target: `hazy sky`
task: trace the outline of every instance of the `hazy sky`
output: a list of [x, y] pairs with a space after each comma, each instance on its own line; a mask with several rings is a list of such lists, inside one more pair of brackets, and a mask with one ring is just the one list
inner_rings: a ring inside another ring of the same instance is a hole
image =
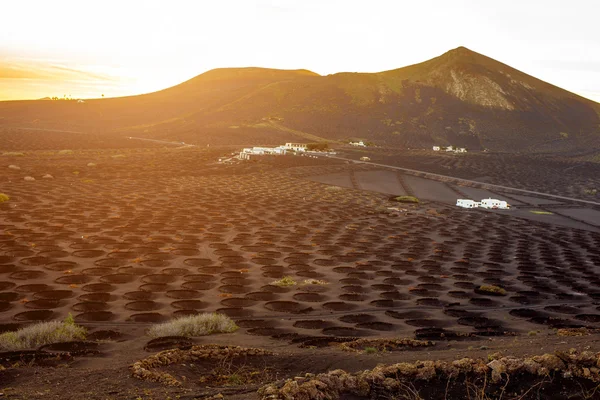
[[406, 1], [402, 0], [188, 0], [151, 1], [133, 0], [20, 0], [2, 3], [2, 16], [0, 24], [0, 99], [40, 98], [45, 96], [100, 97], [103, 93], [108, 97], [148, 92], [174, 85], [213, 68], [251, 66], [291, 69], [305, 68], [323, 74], [347, 71], [373, 72], [397, 68], [427, 60], [458, 46], [464, 46], [503, 62], [534, 76], [600, 102], [600, 34], [598, 30], [599, 0], [511, 0], [507, 1], [455, 0]]

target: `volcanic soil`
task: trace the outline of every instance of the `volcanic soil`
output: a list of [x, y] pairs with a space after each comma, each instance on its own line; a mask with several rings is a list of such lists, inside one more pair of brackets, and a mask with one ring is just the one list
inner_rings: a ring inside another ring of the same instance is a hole
[[[316, 373], [338, 368], [353, 372], [384, 363], [433, 359], [484, 358], [497, 350], [517, 357], [573, 348], [600, 351], [596, 329], [600, 327], [600, 235], [595, 227], [579, 221], [581, 215], [571, 211], [570, 225], [547, 223], [542, 217], [525, 219], [509, 212], [484, 212], [463, 210], [420, 194], [429, 191], [443, 196], [438, 182], [333, 159], [294, 156], [266, 157], [247, 162], [223, 164], [216, 161], [231, 148], [206, 149], [190, 146], [164, 148], [158, 143], [141, 143], [135, 147], [113, 149], [92, 149], [73, 145], [74, 151], [29, 150], [0, 156], [0, 191], [11, 198], [0, 206], [0, 331], [10, 331], [33, 322], [64, 318], [70, 314], [91, 332], [87, 342], [46, 349], [58, 358], [43, 362], [22, 356], [5, 359], [0, 376], [0, 390], [6, 398], [123, 399], [199, 398], [220, 393], [229, 398], [259, 398], [255, 391], [265, 383], [309, 372]], [[229, 372], [250, 369], [248, 380], [198, 380], [215, 366], [206, 364], [170, 366], [169, 372], [185, 382], [181, 387], [171, 387], [132, 378], [128, 366], [164, 348], [214, 344], [262, 348], [275, 353], [241, 365], [228, 364]], [[232, 317], [240, 327], [236, 333], [152, 343], [145, 332], [152, 324], [202, 312], [218, 312]], [[373, 353], [341, 351], [338, 344], [362, 338], [377, 339], [401, 337], [433, 342], [429, 346]], [[418, 205], [393, 202], [389, 196], [414, 193], [424, 198]], [[583, 328], [584, 336], [558, 336], [557, 330]], [[296, 283], [288, 287], [273, 284], [286, 276]], [[486, 291], [482, 287], [502, 288], [499, 292]], [[463, 189], [444, 186], [452, 194]]]

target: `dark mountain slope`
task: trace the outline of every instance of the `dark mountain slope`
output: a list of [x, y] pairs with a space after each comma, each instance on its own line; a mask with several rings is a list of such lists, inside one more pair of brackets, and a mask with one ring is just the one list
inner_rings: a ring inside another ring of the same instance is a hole
[[206, 143], [220, 140], [237, 143], [248, 138], [262, 142], [271, 142], [275, 131], [295, 132], [296, 136], [334, 140], [361, 138], [385, 145], [416, 147], [447, 144], [512, 151], [534, 151], [542, 146], [545, 151], [577, 150], [598, 143], [600, 136], [600, 104], [581, 97], [542, 81], [478, 53], [459, 47], [429, 61], [394, 70], [371, 74], [363, 73], [345, 73], [323, 76], [304, 70], [289, 71], [257, 68], [225, 69], [212, 70], [174, 87], [145, 95], [110, 99], [90, 100], [83, 104], [65, 101], [0, 102], [0, 124], [7, 126], [29, 126], [90, 131], [109, 131]]

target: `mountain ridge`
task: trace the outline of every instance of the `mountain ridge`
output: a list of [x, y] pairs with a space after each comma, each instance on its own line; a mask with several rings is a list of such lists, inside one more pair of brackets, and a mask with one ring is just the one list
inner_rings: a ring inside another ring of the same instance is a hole
[[211, 130], [226, 136], [250, 135], [259, 138], [263, 129], [264, 141], [269, 141], [273, 126], [261, 122], [275, 118], [280, 126], [330, 140], [365, 139], [383, 145], [414, 147], [427, 147], [433, 144], [455, 144], [477, 149], [489, 148], [495, 150], [514, 151], [535, 148], [536, 144], [556, 141], [556, 150], [586, 146], [600, 137], [600, 104], [545, 82], [500, 62], [461, 46], [432, 59], [405, 67], [374, 73], [354, 73], [344, 72], [323, 76], [305, 69], [285, 70], [255, 67], [213, 69], [172, 87], [148, 94], [115, 98], [85, 100], [85, 104], [61, 101], [0, 102], [0, 122], [6, 126], [29, 125], [78, 129], [86, 131], [133, 132], [151, 137], [169, 137], [201, 142], [210, 137], [201, 133]]

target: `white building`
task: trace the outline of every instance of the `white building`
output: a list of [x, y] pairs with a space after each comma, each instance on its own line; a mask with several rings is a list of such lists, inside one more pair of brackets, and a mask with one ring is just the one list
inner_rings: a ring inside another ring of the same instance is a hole
[[355, 146], [362, 147], [366, 147], [366, 144], [362, 141], [358, 141], [360, 142], [349, 142], [350, 145]]
[[440, 151], [441, 149], [441, 147], [439, 146], [433, 146], [433, 151]]
[[480, 203], [473, 200], [467, 199], [458, 199], [456, 205], [457, 206], [464, 208], [476, 208], [480, 206]]
[[465, 153], [467, 152], [466, 148], [457, 148], [456, 147], [455, 152], [460, 153]]
[[264, 155], [285, 155], [287, 150], [287, 149], [282, 146], [272, 148], [268, 147], [263, 147], [243, 148], [238, 157], [241, 159], [249, 160], [251, 156]]
[[364, 156], [360, 158], [360, 161], [370, 161], [370, 158], [368, 157]]
[[447, 146], [445, 150], [445, 151], [450, 152], [454, 151], [454, 147], [451, 145], [449, 146]]
[[307, 147], [307, 145], [306, 144], [296, 143], [287, 143], [282, 147], [285, 148], [287, 150], [291, 150], [295, 151], [302, 152], [306, 151]]
[[490, 209], [510, 209], [510, 205], [505, 201], [494, 199], [489, 198], [487, 199], [483, 199], [480, 204], [480, 207]]

